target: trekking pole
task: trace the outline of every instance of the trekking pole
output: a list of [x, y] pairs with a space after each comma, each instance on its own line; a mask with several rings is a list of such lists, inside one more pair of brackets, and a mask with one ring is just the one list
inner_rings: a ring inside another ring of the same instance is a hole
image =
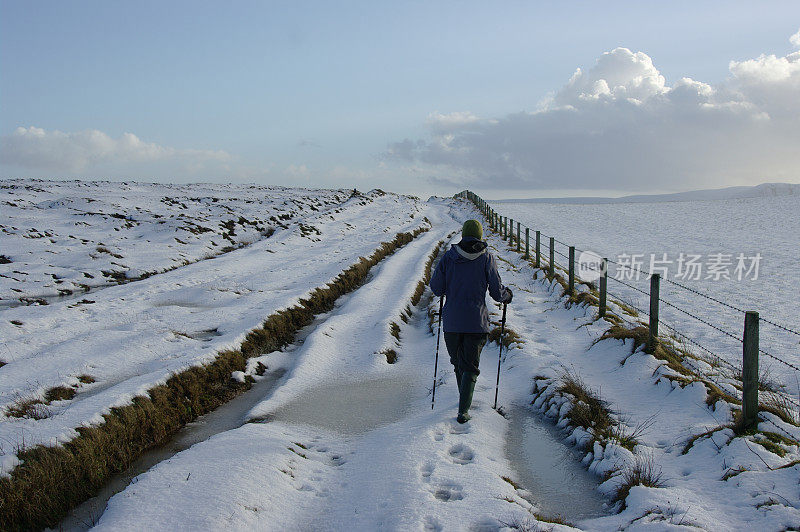
[[440, 341], [442, 312], [443, 308], [443, 304], [444, 296], [440, 296], [439, 317], [439, 321], [437, 335], [437, 341], [435, 359], [435, 367], [433, 385], [432, 399], [432, 403], [431, 408], [434, 409], [435, 397], [436, 386], [438, 367], [438, 356]]
[[499, 385], [500, 376], [501, 358], [503, 343], [504, 330], [506, 319], [506, 313], [507, 305], [508, 304], [504, 303], [501, 323], [500, 342], [500, 346], [498, 358], [498, 364], [496, 386], [494, 406], [495, 411], [497, 408], [497, 404]]

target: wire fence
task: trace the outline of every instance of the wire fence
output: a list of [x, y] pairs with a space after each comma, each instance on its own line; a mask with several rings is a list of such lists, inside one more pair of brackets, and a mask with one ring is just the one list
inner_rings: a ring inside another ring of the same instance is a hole
[[[614, 267], [615, 275], [608, 275], [608, 267], [603, 273], [606, 279], [613, 281], [614, 290], [606, 288], [606, 297], [619, 308], [615, 315], [630, 325], [635, 327], [663, 325], [686, 352], [715, 368], [715, 373], [696, 364], [696, 371], [702, 372], [702, 376], [740, 401], [744, 399], [734, 383], [740, 385], [744, 380], [744, 355], [752, 338], [746, 341], [745, 334], [732, 333], [746, 321], [747, 311], [739, 306], [687, 285], [649, 271], [640, 265], [635, 268], [610, 259], [603, 260]], [[504, 240], [514, 244], [542, 268], [558, 267], [562, 272], [571, 272], [570, 278], [582, 283], [575, 270], [574, 254], [587, 252], [552, 236], [532, 229], [521, 223], [499, 215], [487, 202], [471, 192], [466, 191], [460, 196], [473, 202], [489, 221], [490, 226], [499, 231]], [[800, 364], [774, 352], [765, 350], [758, 342], [758, 329], [755, 330], [756, 352], [790, 370], [797, 383], [797, 397], [792, 396], [790, 387], [784, 381], [768, 393], [776, 395], [795, 407], [800, 407]], [[757, 315], [757, 323], [769, 326], [774, 334], [800, 336], [800, 331], [790, 326]], [[644, 281], [650, 283], [654, 275], [666, 282], [652, 295], [652, 286], [636, 285]], [[530, 245], [530, 233], [535, 233], [537, 245], [535, 252]], [[696, 312], [691, 309], [704, 307], [710, 305], [708, 312]], [[790, 412], [792, 419], [800, 420], [800, 412]], [[772, 421], [759, 414], [759, 420], [775, 425]], [[769, 374], [756, 375], [762, 381], [768, 381]], [[625, 312], [626, 308], [639, 315], [633, 316]], [[655, 303], [655, 317], [646, 308], [653, 309]], [[679, 330], [673, 322], [683, 323]], [[663, 308], [665, 316], [658, 312], [659, 307]], [[784, 340], [784, 346], [792, 343]]]

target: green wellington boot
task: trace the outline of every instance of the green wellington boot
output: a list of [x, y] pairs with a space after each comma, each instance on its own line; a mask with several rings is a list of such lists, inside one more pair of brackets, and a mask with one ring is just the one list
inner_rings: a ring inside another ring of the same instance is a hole
[[456, 381], [459, 392], [460, 396], [461, 388], [462, 372], [455, 369]]
[[461, 380], [461, 385], [459, 388], [459, 406], [457, 419], [458, 423], [465, 423], [471, 419], [471, 418], [468, 412], [472, 402], [473, 393], [477, 378], [476, 374], [468, 372], [463, 372]]

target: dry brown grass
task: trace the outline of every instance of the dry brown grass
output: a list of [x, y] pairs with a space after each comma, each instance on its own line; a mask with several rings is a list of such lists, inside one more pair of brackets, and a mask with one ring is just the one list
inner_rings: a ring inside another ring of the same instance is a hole
[[581, 291], [573, 294], [569, 297], [566, 303], [567, 305], [590, 306], [599, 306], [599, 298], [595, 295], [588, 291]]
[[559, 392], [568, 396], [572, 407], [567, 416], [572, 427], [581, 427], [591, 434], [593, 439], [602, 443], [612, 441], [632, 451], [635, 447], [643, 433], [650, 428], [653, 420], [647, 420], [633, 429], [629, 429], [616, 418], [607, 403], [599, 397], [599, 393], [589, 388], [586, 384], [578, 375], [565, 371], [561, 377], [561, 385], [558, 389]]
[[315, 314], [330, 311], [338, 297], [355, 289], [363, 283], [370, 268], [426, 230], [421, 227], [413, 233], [399, 233], [392, 241], [383, 243], [370, 257], [361, 259], [325, 287], [319, 288], [297, 306], [277, 312], [268, 318], [259, 329], [250, 332], [239, 349], [220, 352], [214, 361], [206, 365], [193, 367], [172, 376], [167, 382], [148, 391], [147, 395], [134, 398], [131, 405], [112, 409], [100, 425], [76, 429], [80, 436], [58, 447], [38, 446], [21, 450], [17, 455], [23, 463], [14, 469], [8, 477], [0, 478], [0, 522], [4, 530], [30, 530], [56, 526], [69, 509], [94, 495], [112, 475], [122, 472], [146, 450], [164, 443], [185, 424], [208, 412], [249, 388], [252, 381], [241, 383], [231, 378], [231, 372], [246, 370], [247, 358], [276, 350], [292, 341], [296, 332], [311, 322]]
[[[517, 332], [507, 327], [504, 328], [502, 341], [503, 345], [507, 350], [512, 344], [517, 345], [522, 345], [525, 343]], [[495, 343], [499, 345], [500, 341], [501, 327], [497, 326], [490, 331], [487, 342]]]
[[55, 387], [51, 388], [45, 392], [45, 401], [48, 403], [55, 401], [68, 400], [72, 399], [76, 394], [76, 389], [72, 387], [60, 386]]
[[437, 245], [434, 250], [429, 256], [425, 266], [425, 272], [423, 278], [419, 281], [411, 298], [411, 303], [414, 307], [418, 305], [424, 292], [425, 288], [429, 282], [432, 274], [432, 267], [434, 262], [440, 253], [441, 252], [444, 241], [440, 241]]
[[626, 467], [622, 472], [622, 481], [615, 494], [614, 501], [622, 501], [622, 510], [625, 506], [625, 501], [632, 487], [640, 485], [653, 488], [659, 488], [664, 486], [661, 467], [657, 465], [652, 457], [647, 457], [637, 456], [633, 465]]
[[380, 352], [386, 357], [386, 359], [387, 363], [392, 364], [396, 363], [397, 359], [397, 352], [393, 349], [386, 349]]
[[37, 420], [48, 418], [51, 414], [48, 407], [40, 397], [29, 397], [25, 398], [21, 397], [6, 407], [6, 414], [11, 417], [22, 418], [27, 418]]

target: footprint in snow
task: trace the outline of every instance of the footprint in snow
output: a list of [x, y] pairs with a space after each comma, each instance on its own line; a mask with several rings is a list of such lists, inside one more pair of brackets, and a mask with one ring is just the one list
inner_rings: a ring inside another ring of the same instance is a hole
[[427, 462], [421, 466], [420, 469], [421, 474], [424, 480], [428, 481], [432, 474], [436, 466], [431, 462]]
[[450, 434], [467, 434], [471, 432], [471, 428], [469, 423], [463, 424], [458, 424], [454, 419], [450, 428]]
[[425, 531], [435, 532], [439, 532], [444, 529], [440, 521], [436, 518], [431, 516], [427, 516], [425, 520], [423, 527]]
[[446, 482], [441, 484], [432, 492], [435, 498], [441, 501], [448, 502], [458, 500], [462, 500], [464, 497], [462, 489], [463, 489], [460, 485], [450, 482]]
[[449, 449], [449, 454], [453, 462], [457, 464], [464, 465], [470, 463], [474, 460], [474, 453], [471, 448], [463, 444], [456, 444]]

